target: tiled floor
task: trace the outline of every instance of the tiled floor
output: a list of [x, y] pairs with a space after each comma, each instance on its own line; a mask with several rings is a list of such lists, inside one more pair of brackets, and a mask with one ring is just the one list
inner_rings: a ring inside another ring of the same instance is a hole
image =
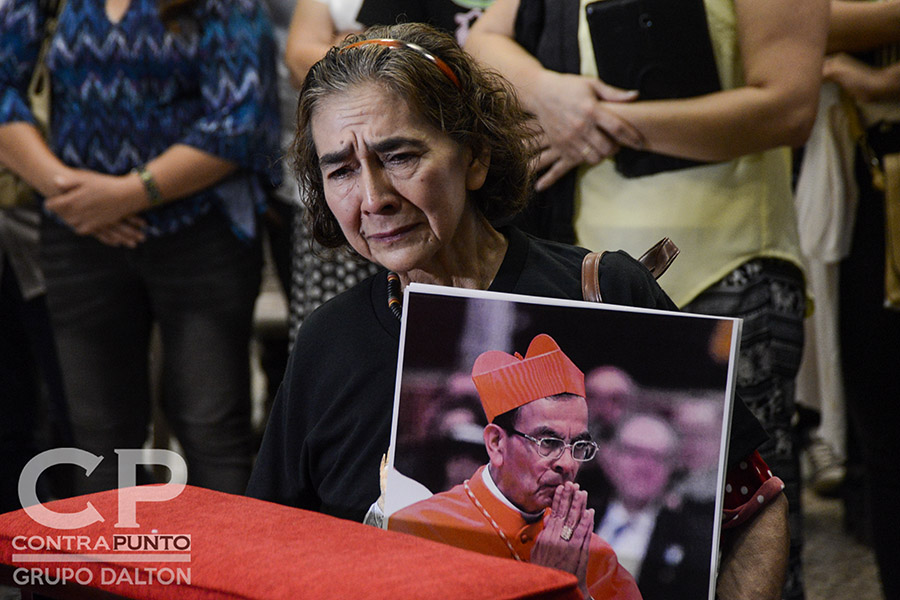
[[884, 600], [877, 579], [877, 572], [872, 552], [844, 532], [842, 524], [843, 512], [841, 500], [821, 498], [806, 490], [802, 499], [804, 516], [805, 546], [803, 558], [807, 600]]

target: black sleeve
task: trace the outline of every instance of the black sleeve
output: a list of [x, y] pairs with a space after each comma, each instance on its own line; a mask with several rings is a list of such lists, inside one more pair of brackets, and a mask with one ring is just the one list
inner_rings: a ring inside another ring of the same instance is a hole
[[576, 74], [580, 72], [580, 52], [578, 46], [578, 29], [580, 6], [579, 0], [521, 0], [514, 25], [514, 40], [541, 62], [542, 66], [553, 71]]
[[634, 258], [621, 250], [605, 253], [599, 265], [598, 274], [602, 298], [605, 303], [645, 308], [678, 311], [677, 307], [663, 290], [650, 272]]
[[297, 370], [303, 371], [303, 366], [298, 359], [299, 352], [294, 351], [291, 357], [271, 410], [261, 446], [251, 476], [246, 493], [247, 496], [291, 506], [312, 510], [318, 509], [320, 503], [309, 477], [305, 475], [303, 454], [304, 440], [308, 427], [299, 408], [305, 404], [299, 384]]
[[366, 27], [374, 25], [391, 25], [401, 22], [423, 22], [427, 19], [423, 9], [423, 0], [393, 0], [389, 2], [382, 0], [364, 0], [358, 13], [357, 20]]
[[[576, 74], [580, 73], [580, 55], [577, 36], [580, 6], [579, 0], [520, 0], [514, 28], [515, 41], [540, 62], [543, 67], [553, 71]], [[525, 210], [516, 217], [515, 224], [524, 231], [538, 237], [573, 244], [577, 243], [574, 228], [574, 204], [576, 177], [574, 170], [567, 173], [549, 188], [541, 192], [537, 192]]]
[[[285, 376], [276, 398], [247, 491], [249, 496], [361, 522], [369, 507], [379, 497], [379, 470], [381, 458], [389, 447], [400, 324], [387, 309], [387, 277], [381, 272], [326, 302], [305, 319], [297, 334]], [[380, 300], [388, 328], [376, 314], [373, 299]]]
[[740, 397], [736, 395], [734, 401], [729, 442], [728, 467], [732, 467], [755, 450], [770, 438], [760, 422], [752, 413]]

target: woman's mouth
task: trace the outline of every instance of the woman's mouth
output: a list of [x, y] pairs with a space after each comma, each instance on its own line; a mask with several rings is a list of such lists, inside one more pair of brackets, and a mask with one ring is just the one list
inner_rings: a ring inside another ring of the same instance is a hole
[[391, 243], [403, 238], [404, 236], [417, 227], [418, 224], [414, 223], [413, 224], [405, 225], [376, 233], [365, 234], [365, 237], [368, 242], [383, 243]]

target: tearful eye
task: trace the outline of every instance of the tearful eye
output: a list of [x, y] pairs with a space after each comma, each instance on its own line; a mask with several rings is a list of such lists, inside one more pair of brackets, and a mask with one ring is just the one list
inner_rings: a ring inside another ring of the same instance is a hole
[[407, 163], [415, 159], [416, 155], [409, 153], [396, 153], [398, 154], [393, 154], [386, 157], [385, 162], [388, 164], [401, 164]]
[[351, 171], [350, 167], [343, 166], [338, 168], [334, 169], [327, 174], [328, 179], [341, 179], [349, 175]]

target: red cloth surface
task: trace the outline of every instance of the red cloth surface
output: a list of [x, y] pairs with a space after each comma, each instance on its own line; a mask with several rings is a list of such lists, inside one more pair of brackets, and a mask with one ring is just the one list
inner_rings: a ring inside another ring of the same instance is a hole
[[[73, 530], [51, 529], [36, 522], [22, 510], [0, 515], [0, 564], [42, 570], [66, 567], [80, 570], [82, 581], [92, 574], [91, 586], [131, 598], [148, 599], [178, 598], [309, 599], [349, 598], [384, 599], [445, 597], [475, 599], [531, 598], [538, 599], [579, 599], [575, 577], [559, 571], [480, 554], [315, 513], [248, 498], [187, 486], [177, 498], [163, 502], [138, 502], [136, 513], [137, 528], [116, 528], [118, 495], [115, 490], [48, 503], [45, 507], [60, 513], [78, 513], [90, 502], [106, 520]], [[188, 562], [122, 562], [128, 553], [95, 547], [101, 537], [112, 547], [115, 535], [152, 534], [189, 534], [191, 539]], [[125, 569], [132, 575], [136, 569], [190, 569], [190, 586], [160, 583], [102, 582]], [[113, 554], [99, 562], [23, 562], [23, 554]], [[87, 548], [38, 549], [29, 548], [66, 536], [89, 543]]]

